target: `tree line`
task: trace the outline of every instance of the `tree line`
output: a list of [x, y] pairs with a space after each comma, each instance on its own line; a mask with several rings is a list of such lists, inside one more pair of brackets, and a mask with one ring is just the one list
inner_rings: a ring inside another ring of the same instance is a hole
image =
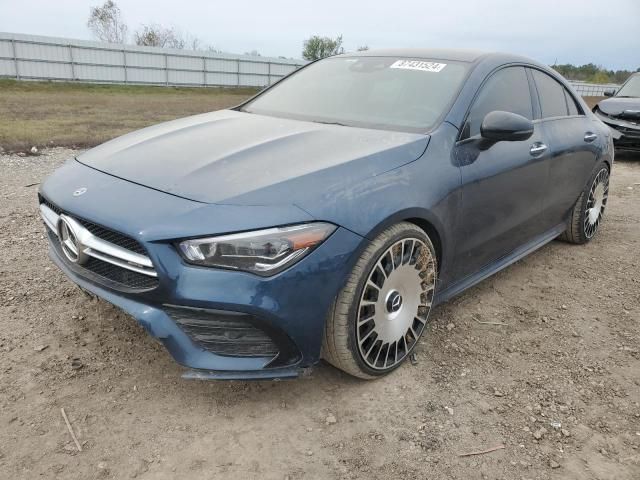
[[[583, 65], [577, 66], [570, 64], [553, 65], [552, 68], [569, 80], [582, 81], [591, 83], [604, 84], [608, 83], [621, 84], [634, 72], [629, 70], [609, 70], [591, 63]], [[640, 73], [640, 67], [635, 71]]]
[[[220, 52], [214, 46], [206, 44], [198, 37], [182, 32], [174, 26], [166, 26], [154, 23], [140, 25], [133, 33], [132, 38], [136, 45], [196, 50], [208, 50], [214, 52]], [[87, 23], [88, 27], [95, 37], [101, 41], [112, 43], [126, 43], [129, 39], [129, 29], [123, 18], [121, 10], [113, 0], [106, 0], [102, 6], [91, 7]], [[612, 83], [621, 84], [634, 72], [627, 70], [608, 70], [592, 63], [579, 66], [569, 64], [554, 64], [552, 67], [567, 79], [595, 83]], [[331, 56], [345, 53], [342, 34], [334, 38], [314, 35], [303, 42], [302, 56], [305, 60], [312, 61]], [[252, 50], [244, 55], [261, 56], [257, 50]], [[369, 50], [368, 46], [364, 45], [357, 49], [358, 51]], [[640, 72], [640, 67], [636, 71]]]

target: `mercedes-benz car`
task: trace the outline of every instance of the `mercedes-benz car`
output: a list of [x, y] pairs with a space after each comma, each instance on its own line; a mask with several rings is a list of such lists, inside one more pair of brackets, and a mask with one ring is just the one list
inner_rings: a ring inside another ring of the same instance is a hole
[[128, 312], [167, 348], [189, 378], [287, 378], [306, 371], [322, 358], [351, 375], [369, 380], [391, 372], [408, 358], [424, 333], [431, 309], [556, 238], [579, 244], [589, 242], [599, 230], [607, 202], [609, 177], [614, 158], [611, 134], [559, 74], [537, 62], [515, 55], [466, 51], [425, 49], [368, 51], [331, 57], [307, 65], [237, 107], [171, 121], [122, 136], [72, 158], [50, 176], [39, 190], [40, 211], [48, 234], [51, 258], [75, 284]]
[[617, 91], [613, 90], [604, 91], [606, 96], [611, 97], [598, 103], [593, 109], [596, 116], [611, 128], [615, 146], [617, 150], [623, 151], [640, 152], [640, 72], [631, 75], [623, 85]]

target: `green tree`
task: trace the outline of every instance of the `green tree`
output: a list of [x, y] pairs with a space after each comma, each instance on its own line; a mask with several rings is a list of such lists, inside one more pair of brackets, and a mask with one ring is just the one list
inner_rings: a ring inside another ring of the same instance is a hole
[[609, 76], [606, 71], [600, 71], [596, 72], [593, 76], [590, 77], [589, 81], [592, 83], [602, 84], [611, 82], [611, 80]]
[[634, 72], [627, 70], [619, 70], [615, 71], [606, 69], [592, 63], [578, 66], [570, 64], [553, 65], [552, 68], [569, 80], [590, 82], [591, 83], [614, 83], [621, 84]]
[[343, 39], [341, 34], [334, 39], [327, 37], [322, 37], [315, 35], [304, 41], [302, 55], [304, 59], [312, 61], [344, 53], [344, 49], [342, 46]]

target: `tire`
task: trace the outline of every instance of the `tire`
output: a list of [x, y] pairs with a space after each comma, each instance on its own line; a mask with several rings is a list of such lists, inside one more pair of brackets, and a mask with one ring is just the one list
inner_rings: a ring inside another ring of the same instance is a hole
[[609, 181], [610, 172], [609, 167], [605, 162], [601, 162], [595, 169], [583, 191], [581, 193], [571, 213], [567, 229], [560, 237], [561, 240], [576, 244], [584, 244], [590, 241], [596, 234], [605, 212], [608, 197]]
[[435, 249], [427, 234], [414, 224], [403, 222], [390, 227], [375, 238], [360, 256], [327, 316], [321, 357], [334, 366], [353, 376], [364, 379], [373, 379], [389, 373], [400, 366], [416, 346], [424, 330], [430, 311], [437, 280], [437, 263]]

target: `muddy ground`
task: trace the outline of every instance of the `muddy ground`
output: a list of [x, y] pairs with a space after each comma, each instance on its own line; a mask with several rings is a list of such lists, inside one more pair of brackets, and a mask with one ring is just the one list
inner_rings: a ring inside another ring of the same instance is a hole
[[[181, 380], [182, 369], [132, 319], [102, 301], [89, 300], [51, 264], [46, 255], [44, 228], [37, 215], [36, 184], [74, 152], [55, 148], [38, 157], [0, 156], [0, 479], [61, 478], [234, 479], [640, 479], [640, 158], [626, 157], [615, 164], [606, 221], [594, 242], [582, 247], [554, 242], [436, 310], [418, 351], [416, 366], [408, 364], [390, 376], [371, 383], [355, 380], [326, 365], [319, 365], [309, 377], [283, 382], [206, 382]], [[66, 410], [83, 450], [77, 452], [59, 410]], [[488, 449], [500, 445], [506, 448], [481, 455], [460, 457], [461, 453]]]

